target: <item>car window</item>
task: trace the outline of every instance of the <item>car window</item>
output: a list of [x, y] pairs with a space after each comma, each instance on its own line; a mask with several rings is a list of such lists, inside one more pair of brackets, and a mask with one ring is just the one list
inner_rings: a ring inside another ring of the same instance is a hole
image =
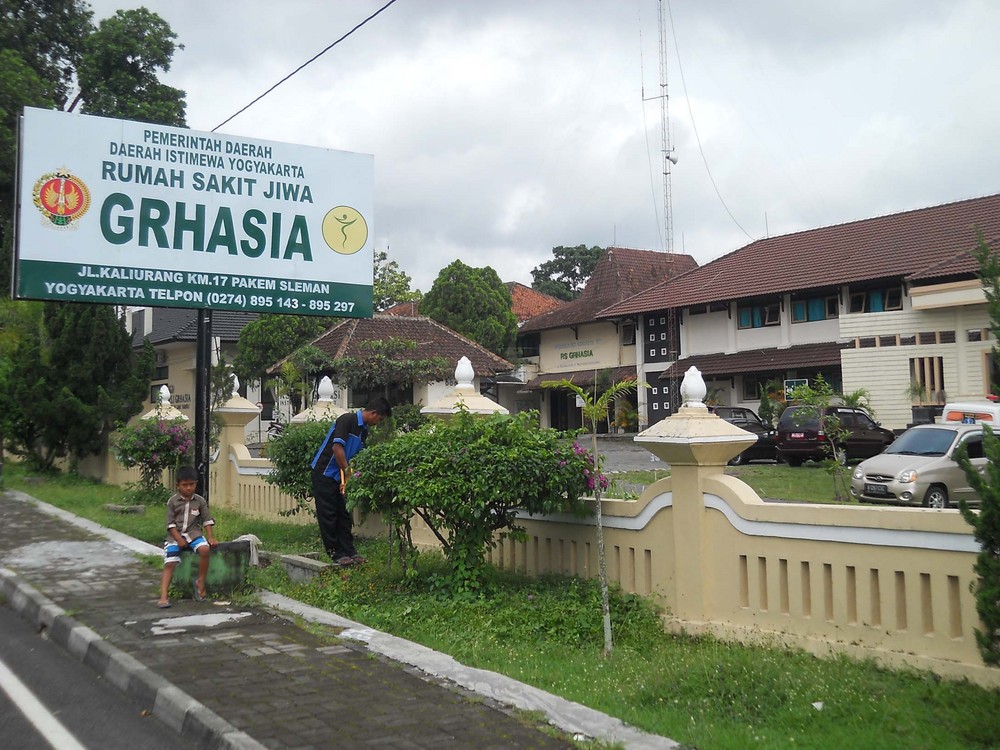
[[984, 458], [983, 444], [981, 435], [974, 435], [969, 437], [964, 441], [968, 451], [968, 457], [972, 459]]
[[860, 413], [855, 413], [856, 422], [859, 427], [867, 429], [874, 429], [878, 426], [868, 415]]
[[944, 428], [928, 428], [926, 429], [911, 429], [906, 431], [884, 451], [888, 454], [916, 455], [925, 456], [941, 456], [946, 454], [958, 435], [955, 430]]
[[853, 428], [856, 424], [856, 419], [857, 415], [855, 413], [846, 411], [838, 411], [831, 415], [839, 421], [839, 426], [842, 428]]

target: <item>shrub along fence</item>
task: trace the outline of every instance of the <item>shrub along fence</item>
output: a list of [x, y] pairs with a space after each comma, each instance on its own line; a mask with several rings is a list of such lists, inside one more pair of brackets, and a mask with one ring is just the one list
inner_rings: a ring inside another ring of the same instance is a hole
[[[1000, 688], [1000, 670], [985, 666], [977, 648], [974, 629], [981, 627], [970, 588], [978, 545], [959, 511], [763, 502], [749, 486], [723, 473], [727, 459], [746, 447], [747, 437], [713, 415], [686, 407], [644, 432], [636, 440], [672, 466], [672, 476], [649, 486], [636, 501], [601, 500], [610, 579], [627, 591], [655, 597], [665, 608], [665, 624], [672, 629], [713, 634], [730, 639], [777, 642], [822, 654], [837, 652], [875, 659], [889, 666], [907, 665]], [[504, 540], [489, 553], [493, 564], [530, 574], [563, 573], [587, 577], [598, 574], [594, 518], [552, 515], [519, 518], [528, 531], [526, 541]], [[289, 521], [282, 513], [296, 507], [295, 500], [264, 480], [271, 463], [251, 456], [243, 441], [243, 425], [257, 413], [232, 402], [219, 411], [225, 424], [220, 452], [211, 474], [211, 502], [252, 515]], [[108, 456], [90, 463], [91, 473], [114, 483], [128, 479]], [[414, 518], [412, 535], [417, 545], [436, 546], [434, 536]], [[358, 519], [358, 534], [385, 533], [377, 518]], [[311, 516], [300, 513], [290, 519], [311, 524]]]

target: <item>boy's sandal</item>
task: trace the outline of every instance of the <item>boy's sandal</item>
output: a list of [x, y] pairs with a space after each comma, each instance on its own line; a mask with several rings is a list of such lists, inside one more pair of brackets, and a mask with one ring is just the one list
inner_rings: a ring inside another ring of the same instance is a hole
[[163, 609], [169, 608], [172, 606], [170, 602], [166, 601], [167, 602], [158, 602], [158, 608]]
[[195, 601], [200, 602], [204, 602], [206, 598], [206, 595], [202, 594], [195, 587], [194, 593], [194, 597]]

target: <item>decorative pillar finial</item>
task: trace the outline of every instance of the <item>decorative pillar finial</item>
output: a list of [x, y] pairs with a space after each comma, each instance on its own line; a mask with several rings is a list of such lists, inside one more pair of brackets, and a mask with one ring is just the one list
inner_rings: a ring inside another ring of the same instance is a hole
[[332, 400], [335, 389], [329, 376], [323, 376], [320, 381], [317, 388], [318, 399], [326, 401]]
[[707, 388], [700, 372], [693, 364], [686, 372], [682, 381], [680, 388], [682, 406], [689, 407], [699, 407], [706, 408], [703, 402], [707, 394]]

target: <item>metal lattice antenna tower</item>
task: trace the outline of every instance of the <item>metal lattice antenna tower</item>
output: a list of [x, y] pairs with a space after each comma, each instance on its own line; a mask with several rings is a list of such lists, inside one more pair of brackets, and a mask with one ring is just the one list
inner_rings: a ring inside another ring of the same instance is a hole
[[673, 253], [673, 230], [672, 207], [671, 167], [677, 160], [672, 148], [669, 121], [669, 98], [667, 74], [668, 59], [667, 42], [667, 24], [664, 8], [664, 0], [658, 1], [659, 42], [661, 132], [663, 179], [664, 219], [664, 248], [667, 253]]

